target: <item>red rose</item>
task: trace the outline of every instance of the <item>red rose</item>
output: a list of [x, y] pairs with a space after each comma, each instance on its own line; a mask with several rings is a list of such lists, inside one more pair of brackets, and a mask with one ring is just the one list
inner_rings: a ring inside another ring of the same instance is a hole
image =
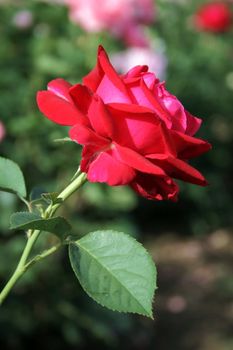
[[88, 180], [92, 182], [105, 182], [112, 186], [129, 184], [136, 192], [147, 198], [160, 200], [165, 199], [177, 200], [178, 187], [173, 178], [204, 186], [206, 185], [206, 180], [197, 170], [187, 163], [188, 159], [198, 156], [210, 149], [210, 144], [193, 136], [200, 127], [201, 120], [193, 116], [185, 110], [180, 101], [166, 90], [164, 84], [159, 81], [153, 73], [148, 72], [148, 66], [136, 66], [125, 75], [119, 76], [112, 66], [104, 49], [100, 47], [98, 53], [98, 59], [96, 67], [83, 79], [83, 84], [72, 85], [61, 79], [54, 80], [48, 84], [48, 91], [40, 91], [37, 96], [38, 107], [47, 117], [58, 124], [72, 126], [69, 132], [71, 139], [84, 146], [82, 155], [81, 170], [87, 173]]
[[206, 4], [201, 7], [196, 14], [194, 19], [196, 27], [201, 30], [204, 30], [212, 32], [222, 32], [228, 30], [231, 24], [232, 16], [229, 5], [225, 3], [221, 2], [213, 2]]

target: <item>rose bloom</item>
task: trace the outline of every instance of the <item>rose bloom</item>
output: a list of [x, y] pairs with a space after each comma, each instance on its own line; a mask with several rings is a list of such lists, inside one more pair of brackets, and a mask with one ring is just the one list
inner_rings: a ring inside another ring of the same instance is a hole
[[70, 17], [72, 21], [82, 26], [86, 31], [93, 32], [97, 32], [103, 30], [108, 30], [115, 36], [123, 38], [128, 44], [144, 46], [149, 43], [143, 31], [142, 24], [149, 24], [154, 20], [155, 14], [153, 0], [101, 0], [101, 2], [94, 0], [63, 0], [68, 5], [70, 12]]
[[213, 32], [220, 32], [227, 31], [231, 25], [232, 15], [229, 5], [223, 2], [212, 2], [202, 6], [197, 12], [194, 17], [194, 22], [197, 29]]
[[71, 139], [83, 146], [81, 165], [81, 170], [86, 173], [89, 182], [104, 182], [112, 186], [123, 185], [129, 185], [139, 194], [149, 199], [161, 200], [165, 199], [176, 200], [179, 188], [173, 178], [199, 185], [204, 186], [208, 183], [200, 172], [188, 164], [187, 160], [200, 155], [210, 149], [210, 144], [194, 136], [201, 124], [201, 120], [193, 116], [185, 110], [180, 101], [166, 90], [165, 85], [159, 81], [153, 73], [149, 72], [147, 65], [136, 66], [123, 75], [118, 75], [110, 62], [106, 53], [103, 48], [99, 47], [96, 67], [89, 74], [83, 78], [83, 84], [72, 85], [62, 79], [53, 80], [48, 85], [48, 90], [38, 92], [37, 101], [40, 111], [48, 118], [54, 122], [62, 125], [71, 126], [69, 133]]

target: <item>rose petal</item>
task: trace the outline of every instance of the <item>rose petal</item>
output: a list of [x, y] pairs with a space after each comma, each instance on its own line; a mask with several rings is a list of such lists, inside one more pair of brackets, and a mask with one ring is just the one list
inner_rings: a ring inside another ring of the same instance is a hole
[[206, 152], [211, 149], [211, 145], [207, 142], [201, 139], [192, 137], [193, 136], [186, 135], [182, 133], [174, 131], [171, 131], [172, 138], [173, 138], [176, 149], [178, 156], [178, 158], [184, 159], [188, 159], [199, 156], [200, 155]]
[[90, 182], [106, 182], [109, 186], [123, 185], [127, 184], [131, 182], [135, 176], [135, 171], [129, 166], [120, 162], [108, 153], [104, 152], [101, 152], [94, 161], [92, 161], [90, 165], [88, 170], [87, 177]]
[[97, 89], [104, 75], [104, 73], [102, 69], [101, 68], [98, 63], [97, 63], [96, 67], [90, 72], [82, 79], [84, 85], [88, 87], [92, 92], [96, 92]]
[[161, 87], [159, 88], [164, 90], [164, 93], [161, 99], [161, 100], [169, 114], [171, 118], [172, 124], [172, 129], [175, 130], [182, 132], [185, 132], [187, 127], [187, 117], [183, 106], [179, 100], [173, 95], [169, 93], [165, 89], [162, 85]]
[[101, 148], [105, 147], [110, 144], [110, 142], [94, 132], [94, 131], [87, 127], [83, 125], [77, 124], [70, 129], [69, 134], [70, 138], [78, 143], [82, 145], [94, 145], [96, 149], [97, 148]]
[[72, 100], [69, 94], [69, 89], [73, 86], [68, 82], [63, 79], [60, 78], [50, 81], [47, 86], [48, 90], [59, 97], [60, 97], [72, 103]]
[[40, 111], [49, 119], [58, 124], [70, 126], [75, 124], [79, 122], [79, 121], [83, 116], [75, 107], [72, 103], [68, 102], [67, 99], [62, 98], [50, 91], [39, 91], [37, 94], [37, 103]]
[[179, 159], [168, 156], [167, 156], [163, 154], [159, 155], [153, 155], [147, 156], [151, 161], [153, 158], [153, 161], [156, 165], [160, 167], [171, 177], [179, 179], [188, 182], [202, 186], [206, 186], [207, 182], [203, 175], [196, 169], [191, 166], [186, 162]]
[[101, 136], [106, 137], [110, 139], [113, 137], [115, 124], [114, 126], [114, 121], [111, 115], [108, 111], [107, 107], [103, 102], [98, 96], [99, 95], [95, 95], [92, 100], [88, 113], [88, 117], [91, 125], [94, 130]]
[[98, 145], [92, 145], [90, 144], [83, 147], [81, 160], [80, 167], [81, 171], [87, 173], [89, 168], [89, 166], [93, 160], [94, 160], [100, 149]]
[[131, 187], [140, 195], [148, 199], [153, 200], [166, 200], [177, 201], [177, 198], [179, 191], [177, 184], [168, 177], [162, 178], [162, 179], [155, 176], [141, 173], [137, 173], [137, 175], [133, 182], [131, 183]]
[[143, 106], [154, 111], [154, 107], [152, 103], [150, 101], [145, 95], [142, 89], [141, 88], [140, 83], [142, 79], [143, 78], [139, 77], [137, 78], [130, 78], [125, 79], [125, 83], [132, 97], [130, 98], [132, 99], [134, 104], [139, 104], [137, 105]]
[[129, 97], [128, 92], [123, 92], [116, 87], [115, 83], [106, 75], [105, 74], [99, 85], [96, 91], [96, 92], [103, 100], [106, 103], [116, 102], [121, 103], [132, 103], [132, 101]]
[[99, 63], [102, 69], [107, 76], [112, 82], [126, 97], [128, 93], [126, 88], [124, 84], [119, 76], [110, 62], [107, 54], [102, 46], [99, 46], [98, 55]]
[[185, 133], [188, 135], [192, 136], [196, 134], [196, 133], [199, 129], [202, 123], [202, 121], [201, 119], [196, 117], [192, 115], [186, 110], [185, 111], [187, 119], [187, 127]]
[[[127, 79], [132, 78], [136, 78], [141, 77], [142, 72], [143, 73], [146, 73], [148, 70], [148, 66], [146, 65], [138, 65], [132, 68], [124, 75], [123, 76], [124, 82]], [[127, 81], [127, 82], [131, 82], [129, 81], [131, 80]]]
[[160, 102], [158, 96], [156, 98], [156, 95], [152, 93], [152, 91], [146, 86], [145, 82], [141, 79], [141, 83], [140, 85], [141, 89], [145, 96], [145, 97], [148, 101], [148, 102], [152, 107], [152, 108], [159, 117], [165, 122], [166, 126], [170, 129], [172, 126], [172, 122], [171, 117], [167, 110], [164, 108], [163, 107]]
[[119, 160], [123, 163], [128, 165], [133, 168], [141, 172], [152, 174], [162, 177], [166, 177], [166, 173], [158, 166], [157, 166], [138, 153], [129, 148], [123, 147], [117, 144], [113, 144], [112, 147], [112, 153], [115, 159]]
[[83, 79], [84, 84], [88, 87], [95, 93], [97, 90], [98, 95], [102, 98], [104, 102], [111, 102], [114, 97], [114, 102], [131, 102], [128, 92], [124, 84], [111, 64], [105, 51], [103, 47], [99, 46], [98, 53], [97, 64], [95, 68]]
[[92, 94], [90, 90], [85, 86], [80, 84], [76, 84], [69, 89], [69, 93], [72, 98], [72, 100], [76, 106], [82, 113], [86, 115], [88, 112], [89, 107], [92, 99]]
[[157, 153], [176, 154], [172, 139], [169, 134], [169, 132], [162, 121], [149, 109], [136, 105], [110, 104], [107, 107], [114, 121], [113, 140], [119, 144], [130, 148], [139, 151], [140, 154]]

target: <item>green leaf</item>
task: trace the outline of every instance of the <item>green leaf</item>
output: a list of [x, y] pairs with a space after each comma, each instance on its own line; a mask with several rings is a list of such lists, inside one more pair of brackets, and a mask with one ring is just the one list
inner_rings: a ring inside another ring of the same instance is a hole
[[10, 229], [21, 229], [25, 230], [32, 229], [37, 229], [42, 231], [46, 231], [52, 233], [56, 235], [63, 240], [69, 236], [71, 229], [71, 225], [62, 217], [57, 217], [46, 219], [41, 218], [39, 215], [33, 213], [25, 212], [18, 212], [11, 215], [10, 222]]
[[20, 197], [26, 198], [26, 190], [24, 178], [23, 174], [18, 165], [12, 161], [8, 159], [1, 157], [0, 158], [0, 190], [17, 194]]
[[[26, 212], [15, 212], [17, 213], [13, 213], [10, 218], [10, 229], [23, 229], [25, 228], [24, 226], [29, 224], [29, 225], [35, 221], [43, 219], [40, 216], [34, 213]], [[27, 228], [25, 229], [30, 229], [32, 227], [25, 227]]]
[[152, 309], [152, 303], [155, 287], [156, 289], [156, 269], [150, 256], [144, 247], [133, 238], [121, 232], [109, 231], [98, 231], [90, 233], [79, 240], [72, 242], [69, 246], [69, 254], [71, 265], [75, 274], [83, 288], [89, 296], [102, 305], [114, 311], [138, 313], [153, 318]]

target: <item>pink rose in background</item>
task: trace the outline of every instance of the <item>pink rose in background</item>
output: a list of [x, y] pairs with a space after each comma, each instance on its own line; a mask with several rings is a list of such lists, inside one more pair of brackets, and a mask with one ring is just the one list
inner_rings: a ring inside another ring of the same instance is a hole
[[100, 2], [96, 0], [63, 0], [69, 7], [71, 20], [80, 25], [87, 31], [92, 32], [97, 32], [103, 30], [110, 30], [112, 34], [118, 37], [122, 37], [128, 45], [135, 45], [144, 46], [149, 43], [143, 30], [143, 24], [149, 24], [154, 20], [155, 16], [154, 4], [153, 0], [103, 0]]
[[5, 135], [5, 129], [3, 124], [2, 123], [1, 121], [0, 123], [0, 143], [2, 141]]
[[132, 67], [137, 65], [141, 65], [145, 64], [150, 67], [151, 71], [156, 72], [156, 76], [161, 80], [164, 80], [166, 76], [167, 60], [166, 56], [162, 50], [158, 48], [136, 47], [132, 47], [128, 49], [111, 55], [111, 61], [116, 69], [120, 73], [124, 73], [128, 71]]
[[230, 8], [230, 7], [227, 3], [219, 1], [215, 1], [217, 2], [212, 2], [205, 4], [199, 8], [197, 12], [194, 17], [194, 23], [197, 29], [211, 32], [215, 32], [215, 33], [227, 31], [230, 27], [232, 22], [232, 14]]
[[55, 4], [59, 4], [63, 5], [66, 1], [67, 0], [41, 0], [41, 1], [50, 3], [54, 4], [53, 3]]

